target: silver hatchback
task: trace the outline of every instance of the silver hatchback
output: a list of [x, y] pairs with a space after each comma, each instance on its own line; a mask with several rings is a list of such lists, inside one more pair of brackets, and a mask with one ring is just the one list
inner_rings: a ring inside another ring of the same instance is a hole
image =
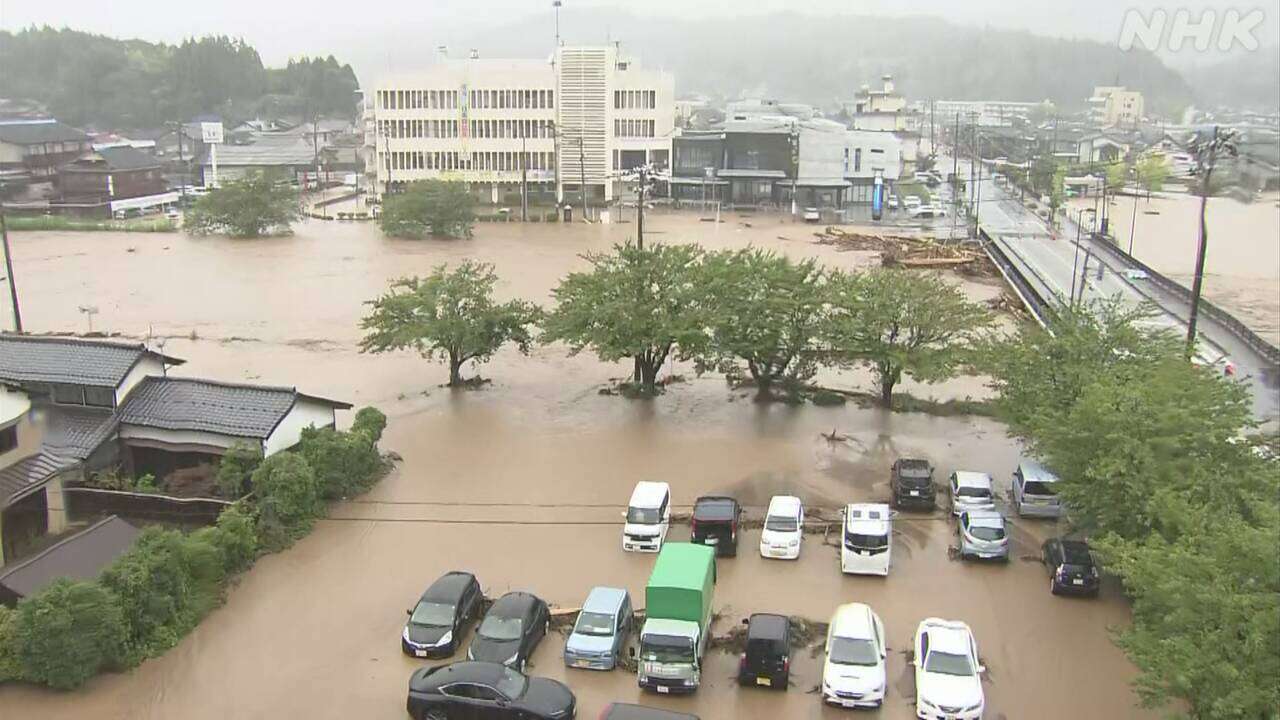
[[983, 510], [995, 510], [992, 478], [986, 473], [967, 471], [957, 471], [952, 473], [949, 479], [949, 486], [952, 515], [958, 515], [964, 511]]
[[997, 511], [989, 510], [962, 511], [957, 522], [957, 531], [959, 538], [959, 554], [962, 559], [994, 559], [1007, 561], [1009, 557], [1009, 548], [1007, 526], [1004, 516]]

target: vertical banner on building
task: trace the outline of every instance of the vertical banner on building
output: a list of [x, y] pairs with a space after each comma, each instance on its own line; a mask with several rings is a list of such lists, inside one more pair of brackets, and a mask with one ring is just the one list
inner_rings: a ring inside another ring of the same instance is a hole
[[470, 100], [469, 91], [469, 87], [467, 83], [463, 83], [460, 88], [459, 111], [459, 133], [462, 155], [469, 157], [469, 139], [470, 135], [469, 120]]
[[883, 211], [884, 189], [883, 176], [877, 171], [874, 180], [872, 198], [872, 218], [875, 222], [881, 220]]

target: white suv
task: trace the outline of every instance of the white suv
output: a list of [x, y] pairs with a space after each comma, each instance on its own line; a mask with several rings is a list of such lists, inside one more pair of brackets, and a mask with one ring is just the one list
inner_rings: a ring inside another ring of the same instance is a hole
[[799, 557], [803, 534], [804, 509], [799, 498], [792, 496], [774, 496], [769, 503], [760, 540], [760, 553], [764, 558], [795, 559]]
[[859, 603], [851, 603], [838, 607], [831, 621], [825, 647], [822, 681], [822, 694], [824, 702], [841, 707], [879, 707], [885, 699], [886, 687], [885, 661], [887, 654], [883, 622], [869, 606]]
[[980, 663], [976, 642], [968, 625], [961, 621], [950, 621], [937, 618], [929, 618], [919, 623], [913, 648], [916, 685], [916, 713], [918, 718], [925, 720], [979, 720], [983, 715], [985, 704], [981, 676], [985, 669]]

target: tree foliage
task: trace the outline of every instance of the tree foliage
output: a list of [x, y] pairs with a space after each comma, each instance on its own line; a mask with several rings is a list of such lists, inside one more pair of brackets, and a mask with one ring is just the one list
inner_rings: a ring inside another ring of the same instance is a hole
[[253, 474], [251, 483], [257, 500], [259, 540], [265, 549], [276, 550], [284, 548], [309, 531], [322, 509], [322, 488], [311, 467], [301, 455], [291, 452], [281, 452], [266, 458]]
[[615, 246], [613, 254], [587, 254], [591, 271], [570, 273], [553, 292], [557, 305], [544, 324], [543, 342], [564, 341], [575, 355], [588, 346], [606, 363], [632, 357], [639, 372], [639, 389], [645, 394], [655, 394], [657, 373], [674, 351], [686, 357], [695, 357], [707, 346], [705, 292], [700, 284], [702, 251], [695, 245], [651, 245], [641, 249], [630, 243]]
[[17, 631], [17, 615], [16, 611], [6, 606], [0, 605], [0, 683], [23, 679], [23, 669], [18, 654]]
[[745, 363], [747, 371], [762, 395], [768, 395], [778, 381], [793, 387], [811, 380], [817, 370], [816, 345], [823, 321], [826, 301], [823, 271], [813, 259], [795, 262], [784, 256], [758, 249], [751, 248], [738, 251], [725, 251], [707, 255], [703, 262], [701, 286], [704, 291], [710, 339], [699, 365], [716, 368], [731, 377], [742, 374], [739, 362]]
[[463, 182], [436, 180], [413, 181], [402, 192], [386, 195], [379, 218], [381, 230], [391, 237], [420, 239], [429, 234], [438, 236], [457, 237], [470, 237], [475, 218], [474, 205], [476, 200]]
[[79, 686], [102, 669], [116, 667], [123, 658], [127, 627], [117, 597], [98, 583], [70, 581], [64, 578], [56, 580], [38, 595], [23, 600], [18, 604], [14, 632], [23, 679], [59, 689], [71, 689]]
[[106, 128], [149, 129], [211, 112], [229, 120], [280, 114], [353, 116], [357, 106], [355, 94], [359, 84], [351, 67], [332, 58], [297, 58], [281, 69], [265, 69], [256, 50], [242, 40], [221, 36], [191, 37], [179, 45], [156, 44], [140, 40], [120, 40], [73, 30], [33, 27], [13, 33], [0, 31], [0, 97], [32, 99], [41, 103], [57, 118], [76, 125], [90, 124]]
[[313, 428], [303, 429], [298, 451], [314, 471], [324, 499], [336, 499], [350, 497], [368, 489], [376, 478], [382, 465], [380, 455], [368, 436], [363, 433], [338, 431], [333, 428]]
[[365, 434], [369, 439], [375, 446], [381, 439], [387, 423], [386, 415], [376, 408], [371, 406], [361, 408], [356, 412], [350, 432]]
[[1120, 577], [1133, 604], [1133, 626], [1117, 631], [1117, 641], [1141, 671], [1135, 685], [1144, 705], [1158, 707], [1176, 703], [1194, 720], [1270, 717], [1280, 699], [1280, 569], [1274, 554], [1280, 543], [1280, 464], [1244, 438], [1252, 427], [1251, 404], [1245, 387], [1184, 360], [1177, 337], [1147, 325], [1144, 311], [1127, 309], [1115, 301], [1095, 304], [1062, 315], [1047, 330], [1029, 329], [991, 349], [987, 361], [1000, 397], [996, 408], [1011, 430], [1056, 471], [1072, 525], [1088, 533], [1108, 569]]
[[485, 362], [504, 344], [512, 341], [522, 353], [527, 353], [533, 338], [533, 329], [542, 314], [536, 306], [520, 299], [498, 304], [492, 297], [497, 278], [492, 265], [467, 260], [450, 272], [446, 265], [437, 266], [427, 278], [411, 277], [395, 281], [384, 295], [367, 303], [373, 308], [360, 325], [367, 332], [361, 343], [361, 352], [381, 353], [394, 350], [413, 349], [426, 359], [440, 358], [448, 363], [450, 370], [449, 386], [462, 385], [461, 366], [468, 361]]
[[1149, 198], [1151, 193], [1161, 191], [1169, 173], [1169, 167], [1164, 157], [1156, 154], [1148, 154], [1138, 161], [1135, 168], [1138, 183], [1146, 192]]
[[230, 499], [240, 498], [247, 490], [248, 482], [253, 472], [262, 461], [263, 455], [260, 447], [243, 442], [236, 442], [224, 453], [219, 462], [216, 479], [219, 491], [223, 497]]
[[251, 238], [269, 234], [280, 234], [289, 232], [291, 224], [302, 216], [298, 192], [280, 173], [251, 171], [242, 178], [225, 182], [197, 200], [184, 217], [183, 228], [194, 234], [226, 234], [234, 237]]
[[990, 321], [989, 313], [982, 307], [968, 301], [961, 290], [933, 275], [919, 274], [904, 270], [880, 268], [859, 274], [833, 273], [829, 280], [831, 310], [823, 333], [827, 351], [835, 362], [845, 365], [865, 365], [873, 370], [884, 406], [891, 407], [893, 389], [905, 375], [921, 382], [938, 382], [952, 377], [969, 357], [970, 346]]
[[208, 543], [220, 551], [224, 571], [228, 576], [248, 569], [257, 555], [259, 546], [256, 525], [256, 514], [252, 508], [245, 504], [235, 504], [222, 511], [218, 517], [215, 526], [201, 529], [192, 535], [198, 539]]

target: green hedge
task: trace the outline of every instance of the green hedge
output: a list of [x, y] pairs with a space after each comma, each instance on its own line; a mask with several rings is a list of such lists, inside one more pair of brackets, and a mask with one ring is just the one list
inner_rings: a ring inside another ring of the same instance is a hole
[[0, 605], [0, 681], [24, 680], [60, 689], [75, 688], [102, 670], [129, 668], [172, 647], [224, 600], [228, 578], [249, 568], [261, 550], [279, 551], [307, 533], [324, 510], [323, 498], [331, 488], [349, 493], [370, 487], [387, 467], [375, 448], [386, 422], [385, 416], [371, 407], [357, 413], [353, 431], [307, 430], [297, 451], [281, 452], [256, 464], [253, 452], [229, 453], [228, 473], [250, 473], [251, 496], [223, 510], [215, 525], [189, 533], [158, 527], [145, 528], [131, 549], [106, 568], [96, 582], [74, 582], [61, 578], [39, 594], [21, 601], [15, 611]]

